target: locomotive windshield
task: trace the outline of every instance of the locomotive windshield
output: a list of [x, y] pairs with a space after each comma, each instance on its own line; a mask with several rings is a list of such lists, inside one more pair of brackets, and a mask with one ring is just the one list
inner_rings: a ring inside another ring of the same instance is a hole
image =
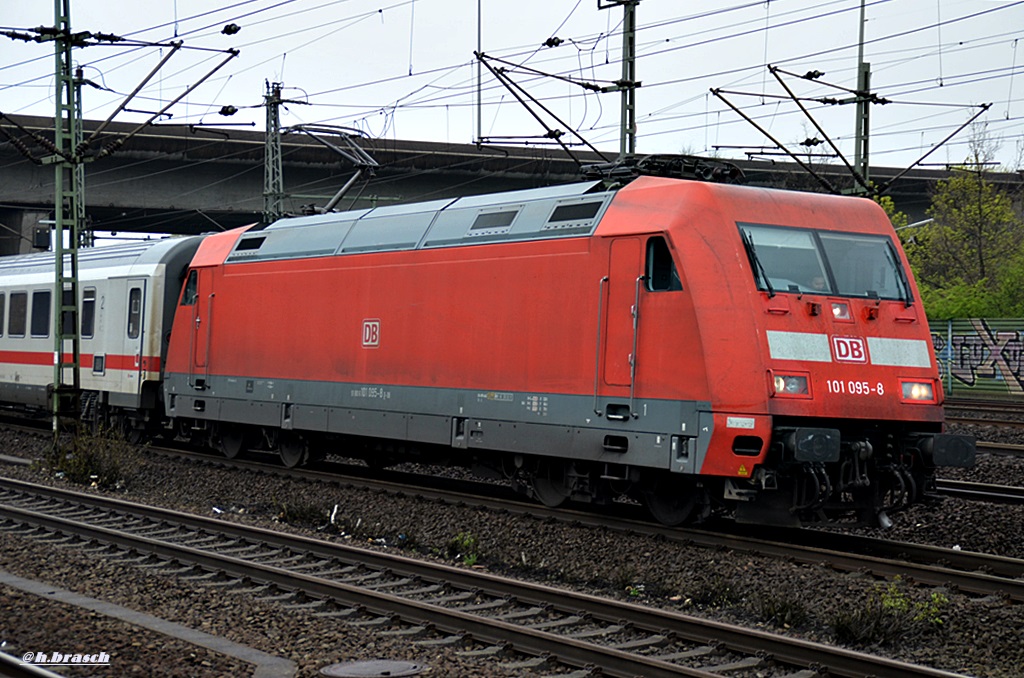
[[779, 292], [810, 293], [910, 301], [909, 286], [891, 239], [885, 236], [748, 224], [738, 224], [754, 273], [758, 289], [773, 294]]

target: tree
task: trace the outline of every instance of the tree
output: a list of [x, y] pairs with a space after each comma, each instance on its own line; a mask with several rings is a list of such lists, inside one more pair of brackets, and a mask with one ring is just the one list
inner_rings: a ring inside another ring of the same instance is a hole
[[[934, 319], [957, 317], [1016, 317], [1024, 314], [1024, 253], [1021, 244], [1024, 234], [1024, 224], [1011, 196], [1002, 191], [989, 180], [990, 170], [986, 169], [998, 148], [998, 142], [989, 138], [983, 126], [973, 131], [970, 147], [970, 155], [963, 165], [953, 168], [949, 178], [938, 183], [927, 213], [932, 222], [899, 233], [916, 278], [928, 316]], [[900, 214], [886, 209], [894, 221]]]
[[905, 248], [920, 281], [937, 289], [961, 282], [973, 285], [983, 280], [994, 283], [1001, 269], [1012, 259], [1019, 249], [1021, 223], [1010, 198], [987, 180], [983, 171], [967, 166], [955, 168], [951, 178], [939, 182], [927, 213], [935, 221], [904, 235]]
[[877, 203], [882, 207], [889, 219], [895, 229], [899, 230], [907, 227], [909, 220], [907, 214], [897, 209], [891, 196], [883, 195], [875, 198]]

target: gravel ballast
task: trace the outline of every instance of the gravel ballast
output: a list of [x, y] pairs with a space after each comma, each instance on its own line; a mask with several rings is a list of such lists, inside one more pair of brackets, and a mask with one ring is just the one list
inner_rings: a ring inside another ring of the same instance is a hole
[[[1024, 606], [901, 582], [883, 582], [858, 573], [843, 574], [821, 566], [792, 564], [778, 559], [702, 548], [562, 523], [531, 519], [362, 490], [342, 489], [330, 483], [283, 479], [262, 474], [150, 457], [129, 477], [126, 490], [112, 494], [121, 498], [381, 549], [401, 549], [403, 555], [439, 559], [542, 582], [810, 639], [836, 643], [837, 619], [871, 610], [878, 602], [907, 608], [894, 629], [883, 641], [846, 645], [855, 649], [974, 676], [1024, 676]], [[337, 621], [327, 621], [244, 596], [231, 596], [196, 584], [0, 531], [0, 569], [158, 616], [297, 662], [300, 675], [314, 675], [325, 664], [357, 659], [401, 659], [430, 666], [432, 676], [510, 675], [490, 661], [478, 662], [458, 656], [452, 648], [426, 648]], [[921, 506], [895, 516], [896, 525], [884, 537], [1024, 558], [1024, 512], [1022, 508], [949, 499], [934, 507]], [[162, 650], [167, 643], [117, 646], [125, 666], [156, 664], [191, 651], [199, 664], [178, 675], [238, 675], [194, 649]], [[46, 641], [50, 623], [32, 625], [33, 615], [21, 614], [26, 598], [0, 588], [0, 611], [18, 611], [19, 622], [0, 623], [0, 639], [21, 647]], [[1024, 485], [1024, 461], [982, 456], [977, 469], [961, 474], [988, 482]], [[17, 454], [48, 445], [48, 439], [0, 431], [0, 453]], [[63, 623], [81, 645], [104, 642], [90, 619], [70, 619]], [[60, 484], [37, 469], [6, 467], [3, 475]], [[471, 536], [474, 553], [457, 555], [450, 545]], [[336, 507], [335, 526], [319, 530], [314, 526], [326, 517]], [[292, 515], [296, 524], [281, 523], [281, 515]]]

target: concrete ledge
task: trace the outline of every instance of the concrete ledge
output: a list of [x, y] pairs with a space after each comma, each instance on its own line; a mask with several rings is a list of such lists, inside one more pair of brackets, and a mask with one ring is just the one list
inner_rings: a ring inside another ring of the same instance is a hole
[[292, 661], [265, 653], [255, 649], [172, 622], [114, 604], [85, 596], [40, 582], [23, 578], [0, 570], [0, 584], [47, 599], [53, 600], [101, 613], [107, 616], [175, 638], [254, 665], [253, 678], [294, 678], [298, 666]]

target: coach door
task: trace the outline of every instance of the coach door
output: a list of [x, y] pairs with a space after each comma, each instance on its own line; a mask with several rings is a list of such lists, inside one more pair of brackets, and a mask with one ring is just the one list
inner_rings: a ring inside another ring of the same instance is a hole
[[124, 353], [129, 360], [126, 366], [128, 386], [136, 393], [141, 386], [148, 357], [145, 350], [146, 344], [146, 286], [147, 280], [143, 278], [128, 278], [127, 283], [127, 301], [125, 335], [125, 348]]
[[186, 287], [186, 294], [193, 295], [191, 327], [190, 374], [189, 384], [198, 389], [206, 388], [209, 371], [209, 351], [212, 328], [214, 299], [212, 270], [208, 268], [197, 268], [190, 272]]
[[638, 317], [635, 312], [641, 285], [641, 241], [636, 238], [623, 238], [612, 241], [607, 279], [602, 284], [608, 286], [604, 314], [605, 335], [603, 380], [605, 384], [615, 386], [633, 386], [634, 362], [638, 327], [637, 323]]

